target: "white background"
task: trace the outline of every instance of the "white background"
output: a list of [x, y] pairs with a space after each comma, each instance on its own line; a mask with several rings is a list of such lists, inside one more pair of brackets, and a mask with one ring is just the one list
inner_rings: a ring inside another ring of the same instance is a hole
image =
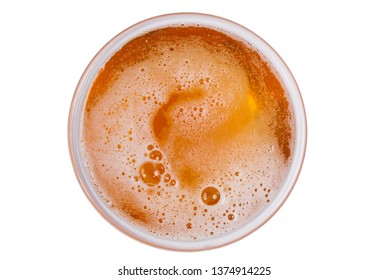
[[[388, 111], [389, 79], [389, 9], [384, 1], [219, 1], [147, 1], [0, 1], [0, 97], [0, 279], [131, 279], [117, 276], [117, 269], [123, 266], [198, 268], [209, 269], [213, 266], [272, 266], [272, 275], [260, 279], [389, 279], [389, 177], [389, 115]], [[71, 165], [67, 143], [67, 118], [74, 89], [87, 64], [105, 43], [125, 28], [151, 16], [181, 11], [210, 13], [231, 19], [251, 29], [273, 46], [289, 66], [300, 87], [306, 107], [309, 133], [306, 157], [302, 172], [293, 192], [279, 212], [263, 227], [245, 239], [223, 248], [204, 252], [180, 253], [161, 250], [141, 244], [125, 236], [110, 225], [96, 212], [79, 187]], [[258, 277], [242, 276], [233, 279], [253, 279]], [[203, 276], [196, 279], [215, 279], [220, 277]], [[159, 279], [143, 276], [138, 279]], [[173, 279], [195, 279], [191, 277]]]

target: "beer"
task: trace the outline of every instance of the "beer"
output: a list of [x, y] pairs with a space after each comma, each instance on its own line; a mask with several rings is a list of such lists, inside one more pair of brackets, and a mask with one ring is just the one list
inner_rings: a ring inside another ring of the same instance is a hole
[[96, 77], [89, 91], [82, 118], [81, 147], [82, 157], [96, 192], [114, 213], [140, 230], [164, 239], [185, 241], [194, 240], [205, 240], [221, 236], [240, 228], [269, 205], [288, 174], [295, 145], [295, 119], [285, 87], [269, 61], [247, 42], [233, 34], [207, 26], [183, 24], [159, 28], [143, 34], [127, 42], [107, 61]]

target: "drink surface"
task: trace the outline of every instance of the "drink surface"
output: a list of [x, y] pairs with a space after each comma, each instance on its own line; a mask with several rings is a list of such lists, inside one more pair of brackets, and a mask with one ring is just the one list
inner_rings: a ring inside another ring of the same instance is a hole
[[285, 90], [268, 63], [246, 43], [222, 32], [204, 27], [177, 26], [163, 28], [143, 35], [130, 41], [111, 57], [99, 73], [90, 90], [84, 110], [82, 140], [83, 155], [97, 192], [116, 213], [138, 228], [164, 238], [178, 240], [200, 240], [219, 236], [236, 229], [262, 210], [269, 203], [288, 172], [294, 144], [294, 119]]

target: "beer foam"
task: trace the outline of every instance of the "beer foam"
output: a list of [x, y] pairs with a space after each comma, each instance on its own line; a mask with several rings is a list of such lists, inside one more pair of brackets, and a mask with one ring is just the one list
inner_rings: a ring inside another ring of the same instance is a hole
[[201, 240], [221, 235], [236, 229], [262, 210], [272, 199], [287, 173], [293, 148], [293, 118], [285, 90], [267, 62], [247, 44], [222, 32], [204, 27], [181, 26], [163, 28], [143, 35], [128, 42], [108, 61], [98, 75], [89, 93], [83, 118], [83, 153], [91, 177], [99, 194], [116, 213], [132, 224], [143, 230], [164, 238], [176, 240]]

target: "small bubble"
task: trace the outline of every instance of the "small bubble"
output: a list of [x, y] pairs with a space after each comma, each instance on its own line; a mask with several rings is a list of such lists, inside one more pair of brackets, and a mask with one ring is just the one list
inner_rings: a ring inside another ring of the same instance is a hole
[[234, 218], [235, 218], [233, 214], [229, 214], [228, 217], [229, 220], [234, 220]]
[[203, 202], [207, 205], [215, 205], [220, 199], [220, 193], [218, 189], [214, 187], [211, 186], [204, 189], [201, 194], [201, 198]]
[[151, 159], [156, 160], [161, 160], [162, 158], [162, 153], [160, 151], [156, 150], [154, 151], [152, 151], [149, 156]]
[[171, 186], [175, 186], [176, 185], [176, 181], [175, 180], [171, 180], [170, 183]]
[[191, 229], [192, 228], [192, 224], [191, 223], [187, 223], [186, 225], [187, 229]]
[[164, 177], [164, 182], [167, 183], [170, 181], [171, 177], [171, 175], [170, 174], [166, 174]]
[[150, 144], [150, 145], [147, 146], [148, 151], [149, 150], [153, 150], [154, 148], [154, 146]]
[[159, 184], [161, 179], [161, 174], [163, 174], [165, 170], [164, 166], [161, 164], [156, 164], [152, 162], [147, 162], [143, 163], [140, 169], [140, 176], [143, 182], [150, 186], [155, 186]]

